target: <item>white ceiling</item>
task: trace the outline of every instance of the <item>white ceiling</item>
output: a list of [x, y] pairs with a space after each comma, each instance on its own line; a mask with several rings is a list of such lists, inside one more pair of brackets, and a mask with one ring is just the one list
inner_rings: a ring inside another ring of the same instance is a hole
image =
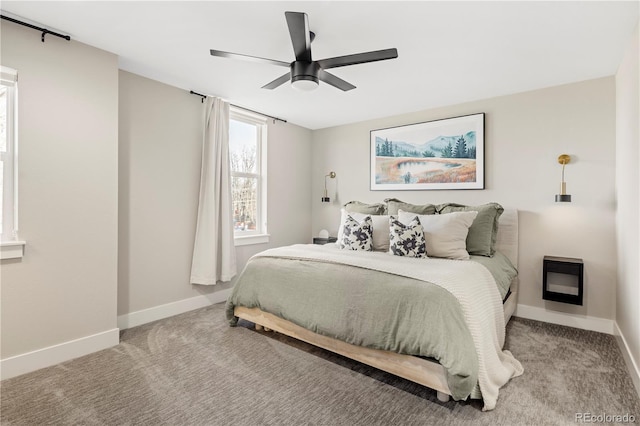
[[[364, 2], [293, 2], [236, 2], [124, 1], [24, 2], [2, 1], [3, 13], [70, 35], [72, 39], [118, 54], [121, 69], [188, 90], [220, 96], [235, 104], [276, 116], [310, 129], [316, 129], [606, 76], [614, 75], [639, 18], [638, 1], [570, 2]], [[291, 62], [294, 58], [284, 11], [306, 12], [316, 37], [312, 46], [313, 60], [394, 47], [398, 49], [398, 59], [331, 69], [333, 74], [357, 86], [355, 90], [344, 92], [322, 83], [317, 91], [308, 93], [300, 92], [286, 84], [272, 91], [260, 87], [286, 72], [287, 68], [210, 56], [209, 48]]]

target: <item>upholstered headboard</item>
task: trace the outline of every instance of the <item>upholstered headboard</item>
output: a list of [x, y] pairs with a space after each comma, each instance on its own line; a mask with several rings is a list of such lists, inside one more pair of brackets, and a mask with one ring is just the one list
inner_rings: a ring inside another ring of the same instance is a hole
[[506, 255], [515, 267], [518, 268], [518, 211], [515, 209], [505, 209], [500, 217], [496, 242], [496, 250]]

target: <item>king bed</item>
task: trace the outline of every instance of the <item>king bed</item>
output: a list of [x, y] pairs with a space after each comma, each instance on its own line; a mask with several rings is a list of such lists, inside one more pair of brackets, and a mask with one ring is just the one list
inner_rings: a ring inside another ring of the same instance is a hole
[[499, 389], [511, 378], [522, 374], [522, 367], [509, 351], [503, 350], [506, 324], [515, 310], [518, 288], [516, 266], [518, 259], [518, 231], [517, 210], [505, 210], [496, 217], [497, 228], [494, 238], [495, 252], [490, 256], [467, 256], [467, 260], [394, 256], [388, 251], [343, 250], [337, 245], [296, 245], [266, 250], [250, 259], [237, 281], [227, 303], [226, 314], [231, 325], [236, 325], [239, 318], [255, 323], [257, 329], [273, 330], [372, 366], [436, 390], [438, 399], [446, 402], [451, 395], [456, 400], [483, 399], [485, 411], [495, 408]]

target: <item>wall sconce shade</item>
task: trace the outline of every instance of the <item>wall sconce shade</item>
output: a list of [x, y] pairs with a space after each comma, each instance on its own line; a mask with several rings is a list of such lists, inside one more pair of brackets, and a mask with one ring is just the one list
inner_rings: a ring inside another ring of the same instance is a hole
[[571, 202], [571, 195], [569, 194], [556, 194], [555, 199], [556, 202]]
[[567, 164], [570, 162], [571, 158], [568, 154], [563, 154], [558, 157], [558, 163], [562, 165], [561, 189], [560, 194], [555, 195], [555, 202], [571, 202], [571, 195], [566, 193], [566, 184], [564, 176], [565, 166]]
[[330, 198], [328, 197], [327, 190], [327, 178], [331, 178], [332, 179], [336, 177], [336, 173], [332, 171], [325, 175], [324, 192], [324, 194], [322, 198], [322, 202], [326, 202], [328, 203], [330, 202]]

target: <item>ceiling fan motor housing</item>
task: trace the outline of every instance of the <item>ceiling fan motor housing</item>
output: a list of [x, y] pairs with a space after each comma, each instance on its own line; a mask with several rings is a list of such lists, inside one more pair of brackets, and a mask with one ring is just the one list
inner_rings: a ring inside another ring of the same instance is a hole
[[291, 77], [291, 83], [299, 80], [306, 80], [313, 81], [318, 83], [318, 72], [320, 68], [316, 62], [296, 61], [291, 63], [290, 71]]

